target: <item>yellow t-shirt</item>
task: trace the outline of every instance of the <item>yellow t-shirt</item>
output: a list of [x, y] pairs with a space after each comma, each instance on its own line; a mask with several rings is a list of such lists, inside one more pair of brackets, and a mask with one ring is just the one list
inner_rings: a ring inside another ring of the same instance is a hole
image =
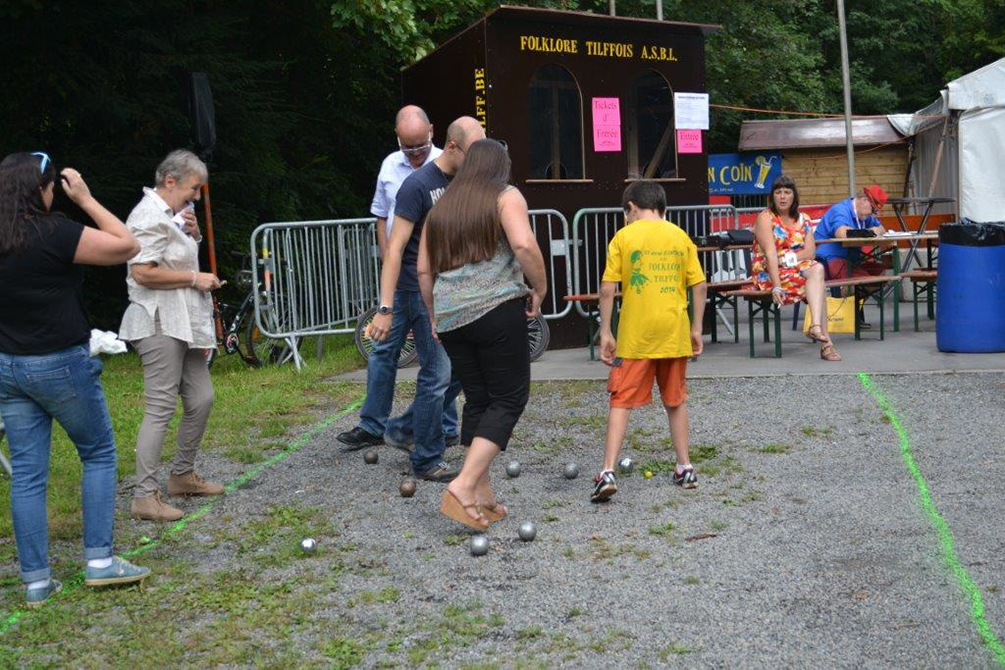
[[687, 357], [693, 354], [690, 338], [690, 325], [687, 309], [687, 288], [705, 281], [705, 276], [697, 256], [697, 248], [684, 231], [674, 224], [661, 220], [638, 220], [618, 231], [609, 244], [606, 267], [602, 280], [606, 282], [622, 282], [622, 307], [617, 333], [617, 355], [623, 358], [645, 359]]

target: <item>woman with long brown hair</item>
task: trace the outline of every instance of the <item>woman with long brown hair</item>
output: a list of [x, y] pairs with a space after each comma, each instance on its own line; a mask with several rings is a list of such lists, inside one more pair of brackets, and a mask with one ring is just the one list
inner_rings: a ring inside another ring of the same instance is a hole
[[[492, 493], [488, 468], [499, 453], [504, 450], [529, 398], [530, 372], [527, 318], [538, 315], [547, 287], [543, 257], [530, 223], [525, 199], [517, 189], [509, 185], [510, 159], [503, 144], [486, 138], [472, 144], [457, 175], [430, 212], [420, 242], [418, 269], [421, 290], [433, 322], [433, 329], [446, 350], [465, 395], [461, 435], [461, 444], [470, 445], [461, 472], [444, 491], [441, 514], [481, 531], [508, 514]], [[531, 289], [523, 282], [526, 275]]]

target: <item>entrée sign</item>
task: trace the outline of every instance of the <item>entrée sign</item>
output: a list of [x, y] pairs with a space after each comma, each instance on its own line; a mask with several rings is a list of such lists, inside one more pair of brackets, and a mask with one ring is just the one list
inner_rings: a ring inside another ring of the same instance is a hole
[[571, 39], [529, 35], [521, 35], [519, 39], [521, 51], [582, 55], [593, 57], [620, 58], [624, 59], [635, 58], [637, 53], [640, 60], [676, 62], [677, 58], [674, 54], [673, 48], [658, 45]]

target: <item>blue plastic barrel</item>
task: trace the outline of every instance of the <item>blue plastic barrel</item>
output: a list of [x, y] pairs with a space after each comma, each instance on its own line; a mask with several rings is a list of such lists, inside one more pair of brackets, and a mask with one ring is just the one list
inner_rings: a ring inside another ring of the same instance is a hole
[[1005, 224], [999, 223], [965, 223], [945, 224], [940, 227], [939, 236], [936, 333], [937, 347], [940, 351], [973, 353], [1005, 351]]

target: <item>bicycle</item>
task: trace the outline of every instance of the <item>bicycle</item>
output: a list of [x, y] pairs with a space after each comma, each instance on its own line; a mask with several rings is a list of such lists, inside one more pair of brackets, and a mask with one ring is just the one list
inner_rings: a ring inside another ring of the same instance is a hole
[[[538, 360], [547, 349], [550, 339], [550, 328], [542, 314], [535, 317], [528, 317], [528, 340], [531, 362]], [[363, 313], [358, 320], [354, 335], [356, 346], [364, 361], [368, 359], [373, 349], [373, 342], [366, 333], [368, 327], [376, 313], [377, 308], [373, 307]], [[413, 334], [409, 332], [398, 359], [397, 368], [404, 368], [414, 363], [419, 356], [415, 346]]]
[[[284, 339], [265, 337], [259, 329], [255, 319], [255, 297], [252, 286], [251, 254], [231, 251], [231, 255], [240, 262], [241, 266], [234, 276], [235, 287], [247, 293], [238, 307], [219, 301], [214, 293], [213, 298], [214, 321], [217, 333], [217, 348], [209, 350], [208, 362], [210, 366], [221, 352], [226, 355], [238, 354], [248, 366], [257, 367], [268, 364], [282, 364], [293, 358], [293, 352], [290, 342]], [[276, 321], [275, 316], [270, 308], [263, 317], [268, 321]], [[293, 338], [293, 343], [299, 347], [299, 338]]]

